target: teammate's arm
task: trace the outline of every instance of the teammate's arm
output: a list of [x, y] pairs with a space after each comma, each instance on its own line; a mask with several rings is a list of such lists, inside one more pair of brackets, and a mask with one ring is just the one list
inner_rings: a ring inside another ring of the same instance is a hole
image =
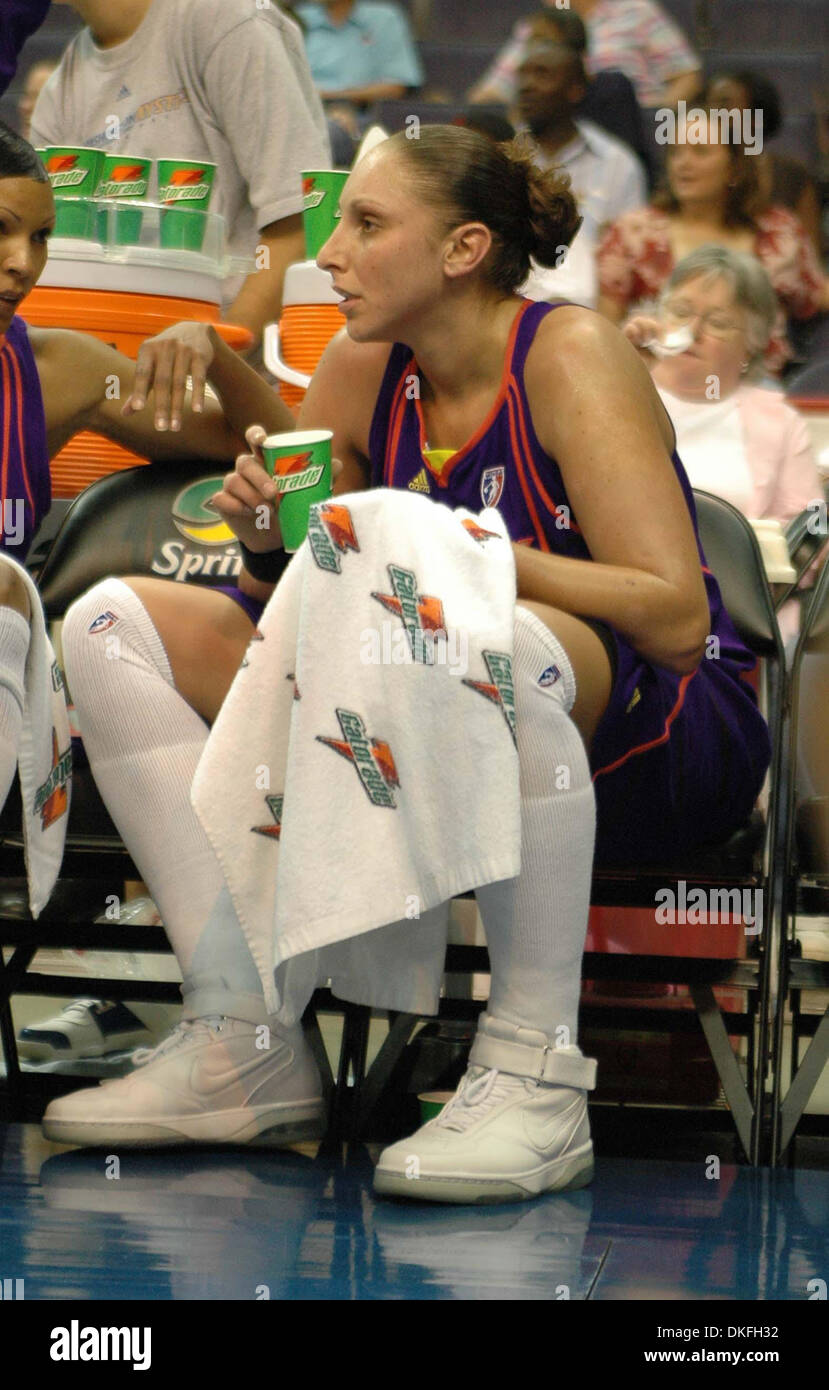
[[183, 412], [180, 431], [159, 431], [155, 424], [155, 401], [150, 391], [144, 410], [124, 417], [123, 406], [132, 393], [137, 363], [90, 335], [64, 330], [30, 330], [30, 336], [41, 382], [50, 457], [81, 428], [95, 430], [149, 458], [202, 457], [206, 460], [231, 461], [243, 443], [243, 434], [231, 427], [217, 401], [208, 400], [202, 413]]
[[525, 377], [535, 430], [543, 449], [558, 461], [573, 515], [590, 550], [592, 563], [515, 547], [519, 596], [550, 604], [574, 615], [602, 620], [617, 628], [645, 658], [681, 674], [694, 670], [702, 656], [709, 625], [709, 610], [690, 516], [670, 458], [672, 443], [669, 423], [642, 362], [623, 336], [599, 316], [580, 309], [561, 308], [542, 323], [528, 358]]

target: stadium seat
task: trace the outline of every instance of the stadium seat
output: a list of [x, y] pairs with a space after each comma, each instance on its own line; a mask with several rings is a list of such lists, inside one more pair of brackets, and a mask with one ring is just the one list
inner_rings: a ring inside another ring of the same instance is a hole
[[[829, 11], [824, 0], [712, 0], [707, 0], [709, 42], [718, 49], [738, 51], [745, 48], [747, 39], [753, 50], [776, 54], [786, 51], [826, 52], [829, 47]], [[665, 7], [679, 17], [678, 10], [702, 9], [698, 0], [660, 0]]]
[[825, 356], [800, 369], [786, 380], [786, 395], [792, 397], [800, 397], [808, 399], [825, 398], [829, 409], [829, 356]]
[[[788, 758], [792, 772], [786, 806], [784, 898], [779, 967], [780, 975], [773, 1044], [773, 1163], [784, 1157], [829, 1058], [829, 1008], [821, 1016], [801, 1012], [801, 993], [829, 989], [829, 960], [810, 956], [796, 936], [796, 922], [829, 915], [829, 773], [827, 769], [826, 711], [829, 706], [829, 562], [824, 564], [807, 609], [792, 665]], [[784, 1094], [784, 1034], [787, 1006], [791, 1015], [791, 1047], [787, 1087]], [[800, 1056], [800, 1043], [811, 1036], [805, 1056]], [[804, 773], [808, 774], [808, 785], [804, 787]], [[799, 765], [800, 780], [794, 772]]]
[[497, 54], [499, 45], [459, 44], [451, 41], [420, 43], [419, 50], [425, 76], [424, 90], [445, 93], [449, 100], [462, 102], [468, 89], [478, 81]]

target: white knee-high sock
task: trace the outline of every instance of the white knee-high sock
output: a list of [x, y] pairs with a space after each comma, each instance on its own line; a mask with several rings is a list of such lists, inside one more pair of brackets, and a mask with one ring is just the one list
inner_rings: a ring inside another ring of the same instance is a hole
[[519, 877], [475, 890], [490, 952], [492, 975], [488, 1013], [498, 1019], [544, 1032], [556, 1046], [576, 1045], [581, 966], [589, 909], [595, 829], [595, 804], [586, 751], [569, 713], [576, 695], [573, 668], [560, 642], [531, 611], [516, 607], [513, 669], [521, 792], [522, 868]]
[[22, 726], [25, 683], [25, 666], [30, 640], [30, 629], [27, 620], [15, 610], [7, 607], [0, 607], [0, 811], [6, 801], [17, 767]]
[[190, 786], [209, 731], [205, 723], [176, 690], [164, 645], [145, 607], [132, 589], [118, 579], [107, 579], [92, 588], [68, 610], [62, 633], [64, 665], [93, 775], [114, 822], [158, 906], [184, 978], [185, 1013], [195, 1016], [219, 1012], [256, 1022], [265, 1017], [261, 982], [225, 887], [221, 869], [190, 802]]

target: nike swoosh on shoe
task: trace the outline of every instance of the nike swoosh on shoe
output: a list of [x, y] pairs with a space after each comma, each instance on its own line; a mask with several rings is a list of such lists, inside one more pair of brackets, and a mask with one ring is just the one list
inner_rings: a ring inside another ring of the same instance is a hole
[[210, 1073], [207, 1069], [205, 1056], [194, 1058], [190, 1074], [190, 1087], [196, 1096], [212, 1097], [231, 1086], [248, 1080], [260, 1071], [273, 1071], [273, 1058], [266, 1056], [253, 1058], [237, 1066], [224, 1068], [221, 1072]]
[[583, 1113], [581, 1106], [576, 1104], [543, 1120], [528, 1109], [522, 1117], [526, 1134], [530, 1141], [538, 1150], [545, 1152], [558, 1141], [557, 1148], [562, 1155], [568, 1151], [576, 1132]]

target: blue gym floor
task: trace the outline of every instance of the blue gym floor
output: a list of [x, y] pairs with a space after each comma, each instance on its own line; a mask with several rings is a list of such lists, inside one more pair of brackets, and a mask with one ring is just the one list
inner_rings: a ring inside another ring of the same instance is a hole
[[26, 1300], [91, 1299], [155, 1300], [356, 1299], [807, 1300], [809, 1280], [826, 1277], [829, 1216], [829, 1172], [802, 1168], [772, 1172], [724, 1164], [717, 1179], [710, 1163], [599, 1158], [592, 1188], [517, 1205], [483, 1208], [443, 1207], [375, 1199], [370, 1188], [375, 1147], [325, 1155], [312, 1146], [284, 1152], [180, 1150], [120, 1154], [120, 1175], [103, 1151], [63, 1150], [46, 1142], [35, 1125], [0, 1124], [0, 1279], [24, 1279]]

